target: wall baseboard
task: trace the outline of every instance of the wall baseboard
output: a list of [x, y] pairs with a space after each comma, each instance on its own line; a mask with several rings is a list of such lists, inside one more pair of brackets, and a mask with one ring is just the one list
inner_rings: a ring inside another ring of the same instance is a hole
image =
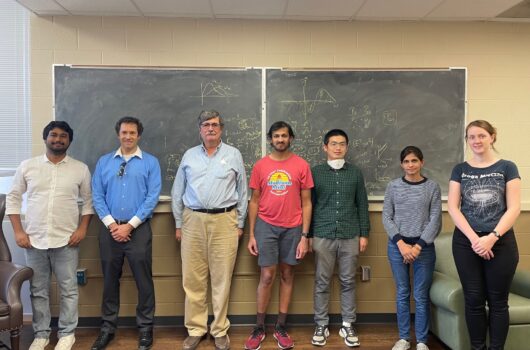
[[[357, 323], [396, 323], [396, 315], [388, 313], [357, 314]], [[183, 327], [184, 320], [184, 316], [162, 316], [154, 318], [156, 327]], [[314, 325], [313, 314], [297, 314], [295, 315], [289, 315], [286, 322], [291, 325]], [[255, 315], [229, 315], [230, 322], [234, 326], [247, 326], [254, 325], [256, 317]], [[78, 327], [91, 328], [98, 328], [101, 324], [101, 319], [98, 317], [80, 317]], [[119, 327], [136, 327], [136, 317], [128, 316], [119, 318]], [[341, 323], [341, 314], [330, 314], [330, 324], [335, 325]], [[265, 322], [272, 325], [276, 320], [276, 315], [268, 315]], [[24, 315], [24, 323], [31, 323], [31, 315]], [[56, 328], [58, 319], [55, 316], [52, 320], [52, 326]], [[209, 323], [212, 321], [213, 317], [209, 315]]]

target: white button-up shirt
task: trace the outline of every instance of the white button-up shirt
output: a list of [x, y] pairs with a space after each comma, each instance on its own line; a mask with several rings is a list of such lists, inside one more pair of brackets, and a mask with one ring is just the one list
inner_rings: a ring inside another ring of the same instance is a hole
[[[6, 205], [6, 214], [20, 214], [23, 194], [27, 191], [27, 210], [25, 219], [26, 227], [25, 231], [29, 236], [30, 242], [33, 247], [40, 249], [58, 248], [66, 245], [74, 231], [78, 228], [80, 216], [93, 214], [90, 172], [87, 166], [83, 163], [67, 156], [60, 163], [55, 164], [48, 160], [47, 156], [43, 155], [23, 161], [17, 169], [11, 190], [7, 196]], [[78, 202], [78, 198], [82, 198], [82, 205], [80, 209]]]

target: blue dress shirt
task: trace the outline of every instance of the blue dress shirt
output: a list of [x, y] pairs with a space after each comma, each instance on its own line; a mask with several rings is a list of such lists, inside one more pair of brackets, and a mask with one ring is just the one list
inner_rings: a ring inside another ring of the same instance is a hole
[[172, 189], [172, 208], [175, 219], [176, 228], [182, 228], [182, 215], [184, 207], [192, 209], [203, 209], [226, 208], [237, 204], [238, 227], [243, 229], [248, 205], [247, 190], [247, 182], [243, 159], [238, 149], [221, 142], [213, 156], [208, 156], [207, 152], [203, 145], [196, 146], [185, 152], [178, 170]]
[[[135, 228], [151, 216], [154, 209], [158, 202], [161, 189], [161, 170], [157, 158], [147, 152], [143, 152], [138, 148], [135, 154], [126, 162], [120, 151], [108, 153], [99, 159], [92, 180], [93, 203], [97, 214], [106, 226], [118, 220], [127, 221]], [[121, 172], [120, 168], [125, 161], [126, 164]]]

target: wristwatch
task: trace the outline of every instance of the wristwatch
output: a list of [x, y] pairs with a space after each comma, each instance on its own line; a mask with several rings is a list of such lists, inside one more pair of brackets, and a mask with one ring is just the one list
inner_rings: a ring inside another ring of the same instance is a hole
[[501, 235], [495, 230], [494, 230], [490, 233], [493, 233], [495, 237], [497, 237], [499, 240], [501, 237]]
[[309, 238], [309, 233], [306, 233], [302, 232], [301, 235], [302, 237]]

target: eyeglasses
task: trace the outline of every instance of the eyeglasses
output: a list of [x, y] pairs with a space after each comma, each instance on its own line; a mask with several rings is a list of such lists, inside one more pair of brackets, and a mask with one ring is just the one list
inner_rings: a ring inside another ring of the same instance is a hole
[[125, 161], [120, 164], [119, 170], [117, 174], [117, 176], [121, 178], [125, 174], [125, 170], [127, 163], [126, 161]]
[[342, 148], [347, 147], [347, 143], [345, 142], [331, 142], [328, 144], [332, 147], [340, 147]]
[[205, 129], [209, 129], [211, 127], [215, 129], [219, 128], [222, 125], [218, 123], [203, 123], [202, 122], [201, 127]]

